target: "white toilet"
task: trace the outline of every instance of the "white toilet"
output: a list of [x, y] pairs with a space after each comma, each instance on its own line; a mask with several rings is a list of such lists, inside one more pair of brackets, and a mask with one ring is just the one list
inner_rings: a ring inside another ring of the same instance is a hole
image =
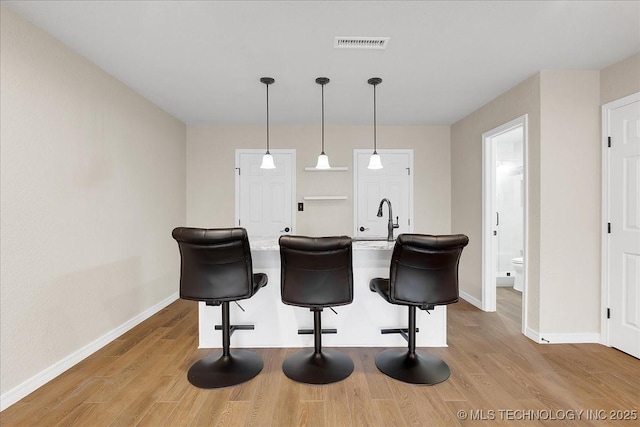
[[523, 291], [523, 257], [512, 258], [512, 263], [515, 271], [514, 290], [521, 292]]

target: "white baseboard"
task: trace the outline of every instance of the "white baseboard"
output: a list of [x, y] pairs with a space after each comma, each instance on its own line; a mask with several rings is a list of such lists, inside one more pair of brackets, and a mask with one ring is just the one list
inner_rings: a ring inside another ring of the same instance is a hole
[[83, 360], [112, 341], [161, 310], [179, 298], [179, 294], [175, 293], [157, 304], [153, 306], [111, 331], [82, 348], [59, 361], [10, 390], [0, 396], [0, 411], [4, 410]]
[[[600, 333], [574, 333], [576, 334], [541, 333], [530, 328], [526, 328], [525, 336], [537, 343], [544, 344], [577, 344], [594, 343], [608, 345], [603, 343], [603, 339]], [[459, 291], [459, 296], [464, 300], [482, 310], [482, 302], [463, 291]]]
[[538, 332], [530, 328], [526, 328], [525, 333], [524, 335], [530, 339], [537, 343], [542, 343], [541, 339], [540, 341], [540, 336]]
[[482, 302], [479, 300], [463, 291], [459, 291], [459, 295], [462, 299], [478, 308], [482, 310]]
[[545, 344], [579, 344], [594, 343], [601, 344], [601, 337], [599, 333], [570, 333], [566, 334], [560, 333], [539, 333], [539, 338], [537, 342]]

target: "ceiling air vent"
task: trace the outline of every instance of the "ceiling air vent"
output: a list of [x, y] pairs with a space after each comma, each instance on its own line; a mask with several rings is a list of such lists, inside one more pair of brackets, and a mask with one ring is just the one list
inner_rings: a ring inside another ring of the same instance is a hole
[[390, 39], [389, 37], [342, 37], [336, 36], [334, 43], [334, 48], [343, 49], [386, 49]]

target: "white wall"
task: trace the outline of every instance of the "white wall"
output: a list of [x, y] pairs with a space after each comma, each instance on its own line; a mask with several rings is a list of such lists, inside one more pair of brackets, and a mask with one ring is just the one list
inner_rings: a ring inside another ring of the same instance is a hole
[[539, 322], [539, 228], [540, 193], [539, 189], [540, 135], [540, 74], [536, 74], [451, 126], [452, 202], [452, 232], [468, 234], [470, 241], [462, 255], [459, 272], [460, 290], [480, 301], [482, 296], [482, 134], [503, 124], [528, 113], [528, 132], [527, 163], [529, 182], [529, 201], [528, 205], [529, 237], [527, 244], [529, 297], [527, 310], [530, 327], [537, 331]]
[[[234, 148], [264, 148], [264, 127], [203, 126], [187, 127], [5, 7], [1, 5], [0, 66], [0, 294], [0, 389], [3, 396], [39, 373], [174, 294], [177, 289], [179, 258], [169, 230], [178, 225], [233, 226]], [[533, 76], [452, 126], [378, 127], [380, 148], [413, 148], [415, 152], [415, 231], [427, 233], [463, 232], [472, 238], [462, 257], [460, 272], [461, 289], [479, 299], [481, 270], [481, 133], [523, 114], [529, 114], [529, 287], [529, 319], [531, 328], [548, 332], [582, 333], [597, 330], [598, 304], [596, 292], [599, 263], [594, 249], [599, 243], [599, 166], [594, 147], [593, 106], [596, 83], [595, 73], [545, 72]], [[371, 147], [371, 127], [326, 127], [327, 152], [334, 166], [349, 166], [350, 172], [317, 178], [317, 174], [304, 172], [303, 167], [314, 165], [319, 146], [319, 127], [277, 126], [272, 128], [273, 147], [298, 149], [297, 197], [338, 189], [352, 197], [352, 149]], [[300, 234], [352, 234], [353, 202], [349, 201], [310, 205], [296, 218]], [[604, 69], [600, 74], [600, 103], [605, 103], [640, 90], [640, 53]], [[571, 170], [575, 180], [557, 188], [561, 169], [584, 161], [587, 167]], [[570, 214], [558, 221], [554, 214], [568, 205], [574, 211], [592, 209], [574, 225]], [[576, 253], [562, 232], [569, 226], [575, 227], [568, 236], [584, 246]], [[575, 276], [568, 268], [570, 261], [591, 267]], [[563, 194], [575, 191], [567, 201]], [[582, 153], [576, 163], [575, 151]]]
[[184, 224], [186, 218], [185, 125], [128, 88], [7, 8], [2, 5], [0, 48], [0, 172], [1, 176], [0, 241], [0, 331], [1, 389], [3, 396], [43, 371], [176, 293], [179, 274], [178, 251], [170, 233], [173, 227]]
[[[296, 213], [297, 234], [313, 235], [353, 234], [353, 149], [372, 147], [372, 128], [368, 126], [326, 126], [325, 131], [325, 149], [332, 166], [348, 166], [348, 172], [305, 172], [303, 168], [314, 166], [320, 150], [320, 126], [270, 126], [270, 148], [296, 148], [297, 174], [297, 202], [302, 202], [305, 195], [347, 194], [348, 199], [339, 201], [305, 201], [305, 211]], [[265, 149], [265, 128], [261, 126], [189, 126], [187, 135], [187, 221], [190, 226], [215, 227], [233, 226], [234, 216], [235, 148]], [[450, 215], [450, 135], [448, 126], [378, 126], [378, 148], [410, 148], [414, 150], [414, 216], [416, 232], [439, 234], [450, 233]]]
[[540, 75], [541, 86], [540, 235], [540, 334], [600, 334], [600, 277], [601, 186], [600, 103], [599, 71], [542, 71]]
[[481, 250], [481, 134], [526, 112], [529, 116], [528, 163], [529, 213], [528, 268], [528, 314], [530, 331], [552, 341], [556, 339], [596, 341], [600, 330], [600, 160], [599, 115], [600, 83], [598, 71], [542, 71], [489, 103], [452, 126], [452, 228], [455, 233], [470, 230], [475, 244], [461, 262], [461, 290], [480, 300], [482, 263]]
[[640, 92], [640, 52], [601, 70], [600, 91], [600, 104], [605, 104], [624, 97], [634, 93]]

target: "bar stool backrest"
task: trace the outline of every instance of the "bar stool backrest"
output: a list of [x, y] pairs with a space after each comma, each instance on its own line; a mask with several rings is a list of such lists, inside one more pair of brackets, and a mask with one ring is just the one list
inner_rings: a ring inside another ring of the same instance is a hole
[[281, 296], [283, 303], [290, 305], [317, 308], [350, 304], [353, 300], [352, 242], [350, 237], [345, 236], [329, 237], [312, 237], [284, 235], [279, 238], [281, 261]]
[[462, 234], [454, 235], [436, 236], [416, 234], [400, 234], [397, 239], [392, 256], [390, 270], [389, 296], [392, 303], [406, 305], [411, 305], [427, 308], [437, 305], [444, 305], [458, 302], [458, 266], [462, 250], [468, 243], [468, 237]]
[[247, 231], [243, 228], [205, 229], [180, 227], [173, 230], [172, 235], [179, 245], [181, 257], [180, 297], [184, 299], [202, 301], [212, 305], [217, 305], [226, 301], [233, 301], [251, 297], [255, 292], [253, 281], [252, 262]]

